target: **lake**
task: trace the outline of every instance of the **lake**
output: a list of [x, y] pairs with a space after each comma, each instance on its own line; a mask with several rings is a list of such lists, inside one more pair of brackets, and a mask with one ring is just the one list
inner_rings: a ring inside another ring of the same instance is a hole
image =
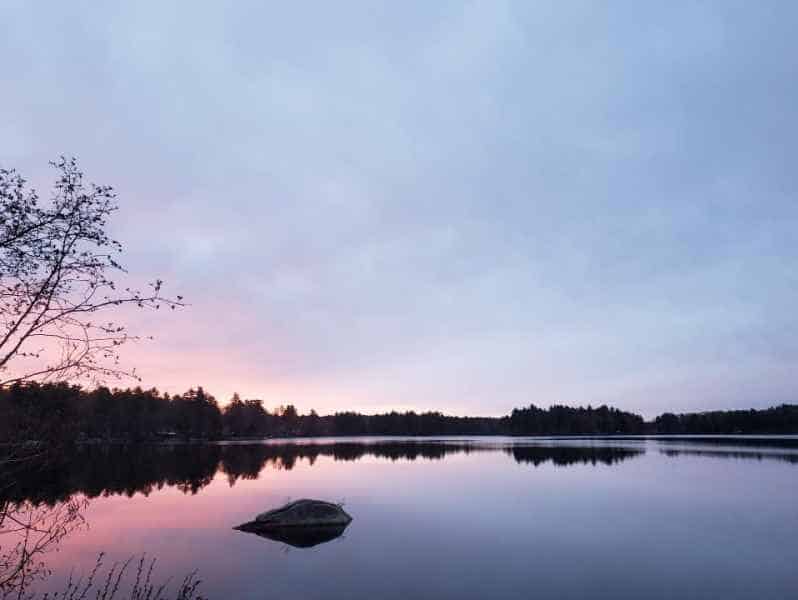
[[[59, 463], [20, 482], [10, 496], [53, 505], [70, 498], [88, 498], [81, 511], [86, 524], [72, 531], [42, 557], [52, 575], [35, 583], [35, 591], [59, 590], [70, 571], [88, 573], [101, 551], [110, 563], [144, 553], [157, 559], [156, 578], [178, 580], [196, 569], [204, 596], [212, 598], [338, 599], [479, 598], [667, 598], [782, 599], [798, 597], [798, 438], [563, 439], [541, 438], [364, 439], [360, 438], [155, 446], [86, 446]], [[340, 537], [305, 548], [317, 540], [272, 540], [232, 529], [263, 511], [303, 497], [341, 502], [354, 519]]]

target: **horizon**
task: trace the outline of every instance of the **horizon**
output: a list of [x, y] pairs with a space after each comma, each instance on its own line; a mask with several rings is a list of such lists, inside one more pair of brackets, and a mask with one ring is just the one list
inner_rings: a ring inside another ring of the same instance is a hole
[[620, 6], [496, 3], [317, 6], [309, 19], [303, 7], [249, 3], [223, 7], [147, 2], [115, 7], [76, 2], [43, 8], [13, 1], [0, 9], [0, 54], [11, 58], [0, 76], [0, 167], [17, 169], [47, 200], [54, 175], [47, 162], [61, 155], [76, 156], [89, 181], [115, 186], [121, 207], [110, 223], [133, 284], [163, 277], [167, 292], [184, 296], [190, 306], [169, 314], [131, 313], [131, 328], [156, 340], [126, 348], [122, 357], [142, 374], [142, 387], [182, 394], [199, 380], [224, 406], [237, 389], [242, 398], [262, 398], [266, 407], [293, 404], [301, 413], [438, 411], [455, 416], [502, 415], [526, 405], [610, 406], [642, 415], [761, 408], [796, 403], [798, 257], [798, 181], [790, 158], [798, 153], [798, 44], [792, 30], [798, 7], [786, 2], [763, 7], [718, 1], [681, 7], [629, 2]]

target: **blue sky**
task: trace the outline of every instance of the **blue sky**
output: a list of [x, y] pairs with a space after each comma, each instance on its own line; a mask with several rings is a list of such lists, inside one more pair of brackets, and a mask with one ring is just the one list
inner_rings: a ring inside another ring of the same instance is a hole
[[790, 2], [396, 2], [392, 3], [32, 2], [11, 0], [0, 8], [0, 164], [21, 170], [42, 191], [49, 187], [47, 161], [62, 153], [77, 156], [90, 179], [116, 186], [122, 207], [113, 224], [133, 278], [161, 276], [193, 305], [178, 315], [134, 315], [137, 326], [157, 339], [127, 352], [148, 385], [175, 392], [201, 383], [223, 401], [235, 390], [273, 405], [294, 401], [301, 410], [416, 408], [499, 415], [520, 404], [610, 404], [644, 413], [758, 406], [797, 401], [798, 199], [798, 44], [794, 32], [798, 6]]

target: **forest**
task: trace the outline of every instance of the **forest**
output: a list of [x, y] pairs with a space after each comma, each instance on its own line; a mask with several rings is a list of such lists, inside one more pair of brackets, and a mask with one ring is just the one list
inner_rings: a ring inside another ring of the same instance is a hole
[[262, 400], [241, 399], [237, 394], [223, 406], [201, 387], [176, 395], [162, 394], [154, 389], [110, 389], [102, 386], [90, 390], [65, 383], [17, 383], [0, 390], [0, 440], [5, 441], [147, 441], [171, 439], [227, 439], [306, 436], [363, 436], [392, 435], [415, 436], [472, 435], [623, 435], [646, 434], [729, 434], [798, 433], [798, 405], [786, 405], [760, 410], [719, 411], [683, 414], [664, 413], [648, 423], [639, 415], [609, 407], [570, 407], [557, 405], [542, 409], [534, 405], [514, 410], [506, 417], [466, 417], [445, 415], [439, 412], [394, 412], [370, 415], [350, 411], [321, 416], [313, 410], [301, 415], [292, 404], [267, 410]]

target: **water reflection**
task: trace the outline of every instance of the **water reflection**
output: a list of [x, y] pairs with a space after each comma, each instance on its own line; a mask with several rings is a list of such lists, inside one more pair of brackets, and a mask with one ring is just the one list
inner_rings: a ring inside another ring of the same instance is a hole
[[[265, 576], [278, 597], [329, 598], [370, 597], [377, 588], [386, 600], [411, 597], [524, 598], [533, 584], [543, 598], [611, 597], [615, 598], [730, 597], [748, 581], [757, 580], [765, 592], [747, 597], [784, 598], [794, 587], [794, 570], [788, 558], [795, 555], [796, 440], [759, 447], [732, 439], [614, 439], [492, 438], [407, 440], [373, 439], [356, 440], [145, 446], [85, 446], [18, 477], [0, 492], [0, 505], [57, 516], [71, 498], [94, 498], [85, 510], [92, 527], [56, 539], [62, 551], [40, 553], [32, 577], [37, 591], [53, 591], [70, 572], [87, 574], [97, 553], [108, 551], [116, 562], [147, 552], [178, 577], [198, 568], [210, 597], [261, 598]], [[357, 521], [345, 529], [270, 532], [259, 537], [230, 529], [263, 510], [300, 496], [346, 501]], [[20, 564], [18, 555], [0, 556], [0, 564]], [[12, 548], [0, 534], [0, 555]], [[290, 548], [311, 548], [311, 552], [284, 552]], [[183, 492], [154, 494], [161, 487]], [[51, 569], [54, 577], [40, 580]]]
[[266, 469], [291, 471], [300, 460], [311, 466], [322, 456], [337, 461], [356, 461], [369, 457], [394, 461], [441, 460], [448, 456], [475, 453], [502, 452], [519, 464], [537, 466], [548, 463], [558, 466], [585, 465], [615, 465], [642, 455], [651, 444], [666, 456], [688, 455], [721, 458], [777, 460], [798, 465], [798, 439], [764, 441], [774, 449], [757, 449], [743, 446], [755, 441], [723, 438], [683, 439], [659, 438], [655, 440], [503, 440], [393, 440], [269, 443], [143, 445], [87, 445], [18, 474], [0, 488], [0, 502], [28, 502], [52, 505], [67, 501], [77, 493], [89, 498], [114, 495], [132, 496], [138, 493], [146, 495], [165, 487], [174, 487], [186, 494], [195, 494], [211, 483], [218, 473], [223, 474], [231, 487], [239, 480], [255, 480]]
[[37, 581], [46, 578], [49, 574], [45, 559], [48, 554], [57, 550], [62, 541], [76, 531], [85, 528], [86, 524], [83, 514], [88, 502], [78, 499], [72, 499], [50, 506], [25, 501], [21, 502], [0, 501], [0, 597], [26, 598], [26, 589]]
[[736, 450], [728, 449], [720, 450], [688, 449], [661, 449], [660, 452], [669, 457], [689, 456], [747, 460], [755, 460], [759, 461], [768, 460], [780, 461], [794, 464], [798, 464], [798, 453], [792, 453], [766, 452], [750, 450]]
[[328, 542], [341, 537], [349, 524], [306, 527], [288, 527], [265, 530], [250, 523], [233, 528], [240, 531], [251, 533], [264, 538], [298, 548], [308, 548]]
[[549, 446], [527, 445], [515, 445], [504, 449], [506, 453], [512, 456], [516, 462], [538, 466], [545, 463], [550, 462], [557, 466], [566, 466], [576, 464], [596, 464], [613, 465], [627, 459], [642, 455], [645, 451], [641, 448], [630, 448], [611, 446], [590, 446], [586, 447], [572, 446]]
[[[641, 439], [650, 439], [665, 445], [688, 445], [693, 446], [697, 445], [733, 448], [744, 448], [748, 447], [763, 448], [775, 448], [798, 451], [798, 435], [764, 435], [760, 436], [748, 435], [664, 435]], [[607, 438], [608, 439], [627, 440], [630, 438]]]
[[439, 460], [451, 455], [490, 452], [504, 452], [518, 463], [537, 466], [547, 462], [560, 466], [579, 464], [612, 465], [642, 454], [643, 448], [600, 445], [590, 446], [569, 446], [554, 444], [514, 444], [510, 446], [470, 441], [392, 441], [308, 443], [203, 444], [155, 445], [132, 446], [118, 445], [87, 445], [20, 475], [1, 493], [2, 499], [18, 502], [27, 501], [52, 505], [68, 500], [76, 494], [91, 498], [114, 495], [134, 496], [137, 492], [146, 495], [165, 487], [174, 487], [186, 494], [194, 494], [211, 483], [217, 473], [223, 473], [231, 487], [239, 480], [255, 480], [264, 469], [291, 470], [301, 460], [312, 466], [319, 457], [329, 457], [336, 461], [356, 461], [368, 456], [393, 461]]

